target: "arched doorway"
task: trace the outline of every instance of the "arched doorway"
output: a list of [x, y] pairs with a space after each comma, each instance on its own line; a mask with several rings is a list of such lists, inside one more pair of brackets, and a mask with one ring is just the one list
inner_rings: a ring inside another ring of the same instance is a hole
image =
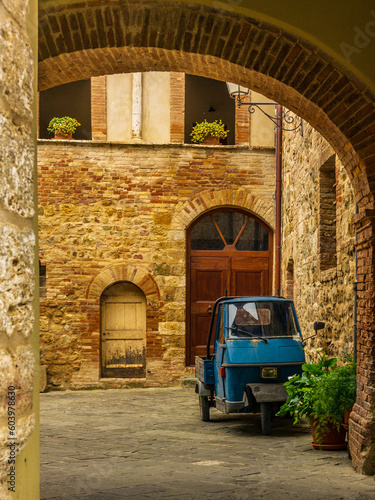
[[231, 208], [221, 208], [205, 214], [192, 224], [187, 233], [187, 350], [187, 365], [193, 365], [195, 356], [205, 354], [207, 334], [211, 317], [210, 313], [215, 300], [224, 295], [267, 295], [271, 293], [272, 265], [272, 230], [254, 216], [243, 210]]
[[121, 282], [108, 287], [102, 294], [100, 302], [101, 316], [101, 377], [122, 378], [144, 377], [146, 372], [146, 299], [144, 293], [135, 285], [129, 282]]

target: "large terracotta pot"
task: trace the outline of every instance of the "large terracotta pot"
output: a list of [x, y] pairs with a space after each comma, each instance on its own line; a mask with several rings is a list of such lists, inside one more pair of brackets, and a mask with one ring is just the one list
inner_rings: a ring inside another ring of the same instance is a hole
[[345, 410], [344, 419], [344, 421], [342, 425], [348, 432], [349, 426], [349, 420], [352, 409], [352, 408]]
[[346, 435], [346, 429], [341, 425], [338, 431], [336, 425], [328, 423], [326, 432], [322, 434], [317, 432], [317, 422], [314, 418], [310, 418], [310, 422], [313, 441], [311, 444], [315, 449], [332, 450], [341, 450], [347, 448]]

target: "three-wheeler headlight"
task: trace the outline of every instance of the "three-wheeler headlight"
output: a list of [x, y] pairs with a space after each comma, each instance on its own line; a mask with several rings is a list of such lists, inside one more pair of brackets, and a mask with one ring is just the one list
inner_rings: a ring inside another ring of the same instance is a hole
[[278, 371], [277, 367], [272, 367], [266, 366], [268, 367], [262, 367], [261, 370], [261, 377], [265, 379], [276, 379], [278, 376]]

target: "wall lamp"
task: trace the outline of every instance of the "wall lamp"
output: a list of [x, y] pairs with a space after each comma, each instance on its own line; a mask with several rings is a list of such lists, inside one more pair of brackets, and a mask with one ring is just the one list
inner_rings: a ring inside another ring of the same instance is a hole
[[300, 129], [301, 134], [303, 137], [303, 119], [297, 116], [298, 115], [291, 114], [289, 110], [285, 111], [282, 107], [278, 117], [275, 109], [274, 115], [268, 114], [263, 108], [263, 106], [277, 106], [278, 103], [274, 102], [245, 102], [245, 99], [249, 97], [249, 89], [233, 83], [226, 82], [228, 92], [231, 98], [235, 99], [236, 104], [239, 108], [244, 105], [247, 105], [249, 113], [252, 114], [258, 109], [273, 122], [275, 126], [285, 131], [294, 131]]

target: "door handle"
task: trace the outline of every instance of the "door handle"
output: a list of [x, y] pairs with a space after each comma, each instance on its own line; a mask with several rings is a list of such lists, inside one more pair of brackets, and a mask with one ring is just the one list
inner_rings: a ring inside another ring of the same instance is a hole
[[207, 312], [208, 314], [212, 314], [213, 309], [211, 305], [210, 304], [207, 308]]

